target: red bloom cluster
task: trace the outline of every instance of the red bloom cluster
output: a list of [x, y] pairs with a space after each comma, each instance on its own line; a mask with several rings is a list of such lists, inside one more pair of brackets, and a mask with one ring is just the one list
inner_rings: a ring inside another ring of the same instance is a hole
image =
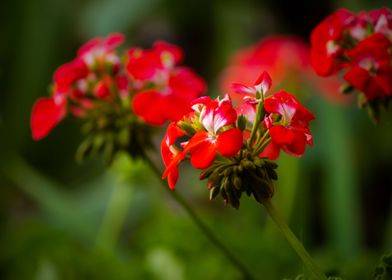
[[31, 124], [33, 139], [38, 140], [44, 137], [69, 113], [77, 117], [85, 119], [104, 115], [110, 112], [118, 115], [124, 113], [130, 115], [134, 113], [148, 125], [161, 125], [168, 120], [177, 120], [188, 111], [191, 100], [199, 96], [205, 92], [206, 86], [203, 80], [188, 68], [175, 66], [182, 59], [182, 51], [176, 46], [163, 42], [156, 42], [153, 49], [147, 51], [137, 48], [133, 48], [126, 52], [119, 52], [117, 48], [124, 40], [124, 35], [115, 33], [103, 38], [99, 37], [91, 40], [80, 48], [74, 60], [59, 67], [54, 74], [53, 79], [52, 96], [38, 99], [34, 105], [31, 117]]
[[316, 72], [321, 76], [329, 76], [335, 74], [344, 69], [345, 71], [343, 77], [348, 84], [364, 94], [365, 99], [364, 104], [378, 100], [382, 101], [392, 96], [392, 11], [386, 8], [355, 14], [343, 9], [338, 10], [320, 23], [313, 31], [311, 35], [311, 59], [312, 65]]
[[266, 95], [271, 86], [271, 77], [264, 71], [253, 87], [241, 84], [232, 84], [238, 93], [245, 95], [243, 103], [235, 109], [228, 95], [221, 99], [212, 100], [208, 97], [202, 97], [193, 101], [192, 106], [193, 111], [187, 114], [179, 121], [171, 123], [161, 144], [162, 157], [166, 167], [163, 178], [168, 177], [169, 188], [174, 189], [178, 176], [178, 164], [184, 160], [189, 152], [191, 164], [198, 169], [207, 169], [219, 163], [232, 160], [232, 166], [247, 158], [264, 158], [277, 159], [280, 149], [294, 156], [301, 156], [305, 151], [306, 144], [312, 145], [312, 136], [309, 129], [309, 122], [314, 119], [313, 114], [304, 107], [290, 94], [284, 91], [280, 91], [274, 94]]

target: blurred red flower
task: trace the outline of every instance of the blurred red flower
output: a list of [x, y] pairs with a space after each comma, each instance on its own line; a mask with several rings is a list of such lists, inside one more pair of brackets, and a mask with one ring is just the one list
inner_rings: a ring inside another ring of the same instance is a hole
[[301, 88], [309, 85], [316, 89], [328, 99], [334, 102], [343, 103], [347, 102], [347, 98], [338, 93], [340, 84], [336, 78], [322, 79], [316, 75], [311, 68], [310, 59], [310, 50], [307, 44], [300, 38], [293, 36], [271, 36], [263, 39], [254, 45], [240, 50], [235, 53], [231, 59], [228, 66], [223, 72], [221, 79], [221, 86], [223, 91], [229, 93], [234, 102], [238, 103], [242, 97], [238, 95], [231, 85], [233, 80], [241, 84], [252, 84], [263, 71], [267, 71], [274, 80], [274, 85], [272, 90], [275, 90], [283, 84], [287, 87], [292, 87], [297, 93], [301, 94]]

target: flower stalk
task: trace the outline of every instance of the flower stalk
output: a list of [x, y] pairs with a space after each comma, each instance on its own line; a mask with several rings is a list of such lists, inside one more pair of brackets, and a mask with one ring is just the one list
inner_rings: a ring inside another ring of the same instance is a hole
[[316, 263], [315, 263], [313, 259], [289, 227], [285, 221], [281, 216], [273, 204], [270, 199], [265, 199], [262, 203], [268, 213], [274, 222], [282, 233], [301, 259], [302, 261], [315, 278], [319, 280], [327, 280], [327, 278]]

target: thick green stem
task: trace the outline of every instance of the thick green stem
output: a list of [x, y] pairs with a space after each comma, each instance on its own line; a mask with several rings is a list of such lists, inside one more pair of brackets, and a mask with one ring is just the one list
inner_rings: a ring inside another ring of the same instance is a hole
[[149, 156], [145, 155], [145, 159], [148, 164], [153, 171], [159, 178], [162, 183], [163, 188], [180, 204], [200, 230], [219, 250], [223, 253], [232, 264], [240, 270], [243, 275], [244, 279], [250, 280], [254, 278], [248, 270], [240, 260], [232, 253], [230, 251], [202, 221], [181, 195], [177, 192], [170, 190], [166, 184], [165, 181], [161, 180], [161, 175], [162, 173]]
[[270, 200], [264, 200], [263, 204], [265, 208], [275, 223], [281, 231], [287, 240], [309, 270], [313, 274], [315, 279], [322, 280], [327, 280], [327, 277], [325, 275], [314, 261], [310, 255], [303, 246], [301, 242], [297, 238], [291, 230], [287, 224], [282, 218]]

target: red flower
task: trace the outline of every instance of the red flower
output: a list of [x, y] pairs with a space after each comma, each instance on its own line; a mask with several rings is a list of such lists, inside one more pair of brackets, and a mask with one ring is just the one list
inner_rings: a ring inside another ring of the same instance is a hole
[[88, 69], [86, 65], [83, 60], [77, 58], [71, 62], [61, 65], [55, 72], [53, 76], [54, 86], [55, 87], [54, 91], [58, 94], [62, 94], [68, 91], [73, 83], [74, 83], [78, 80], [85, 78], [88, 74]]
[[386, 8], [380, 8], [382, 9], [373, 10], [368, 13], [370, 20], [371, 23], [374, 28], [375, 33], [380, 33], [384, 35], [391, 41], [392, 41], [392, 12], [390, 9]]
[[219, 101], [210, 99], [205, 97], [195, 101], [192, 107], [195, 111], [200, 113], [199, 120], [204, 129], [197, 132], [190, 140], [183, 150], [190, 150], [190, 154], [191, 164], [198, 169], [204, 169], [211, 165], [215, 158], [217, 152], [226, 157], [231, 157], [238, 153], [242, 146], [243, 138], [241, 130], [233, 127], [237, 118], [236, 110], [232, 106], [231, 101], [227, 95], [225, 98]]
[[97, 37], [89, 41], [81, 47], [78, 51], [77, 55], [79, 59], [83, 60], [90, 69], [104, 71], [106, 65], [111, 65], [113, 72], [117, 72], [119, 68], [120, 59], [114, 52], [116, 47], [124, 42], [124, 35], [119, 33], [112, 33], [105, 38]]
[[129, 60], [127, 66], [127, 70], [130, 76], [140, 82], [139, 88], [142, 88], [147, 83], [149, 89], [139, 91], [133, 99], [133, 106], [135, 113], [143, 119], [147, 123], [153, 125], [162, 125], [168, 120], [177, 121], [184, 115], [190, 111], [190, 104], [192, 100], [198, 97], [205, 92], [206, 88], [204, 81], [191, 70], [187, 68], [174, 66], [182, 59], [182, 51], [175, 46], [164, 42], [156, 42], [152, 50], [148, 50], [134, 49], [129, 51]]
[[181, 60], [183, 55], [181, 49], [174, 45], [161, 41], [157, 41], [151, 50], [145, 50], [138, 48], [133, 48], [128, 51], [128, 57], [127, 70], [130, 76], [135, 79], [144, 81], [147, 80], [152, 81], [156, 81], [161, 78], [160, 76], [165, 74], [164, 72], [173, 68], [175, 64], [179, 63]]
[[264, 70], [255, 83], [253, 87], [251, 87], [238, 83], [233, 83], [232, 86], [235, 92], [239, 94], [246, 95], [243, 100], [245, 100], [249, 103], [257, 104], [259, 101], [259, 99], [264, 99], [261, 96], [257, 98], [257, 94], [259, 94], [265, 96], [268, 91], [271, 87], [272, 86], [272, 82], [271, 78], [267, 72], [265, 71]]
[[142, 81], [149, 80], [155, 80], [158, 71], [165, 69], [164, 68], [161, 57], [159, 52], [152, 50], [144, 50], [137, 48], [133, 48], [128, 51], [128, 57], [127, 69], [128, 73], [133, 79]]
[[[243, 141], [243, 136], [241, 130], [235, 127], [237, 116], [235, 109], [232, 106], [230, 99], [226, 96], [223, 100], [212, 100], [208, 97], [202, 97], [194, 101], [192, 108], [194, 111], [185, 116], [183, 120], [179, 122], [170, 124], [161, 145], [162, 156], [166, 166], [163, 178], [168, 177], [169, 187], [173, 189], [178, 177], [178, 164], [184, 159], [186, 154], [190, 151], [190, 160], [192, 165], [198, 169], [204, 169], [210, 166], [214, 161], [217, 153], [225, 157], [231, 157], [236, 155], [242, 147]], [[181, 128], [184, 122], [196, 129], [188, 142], [180, 143], [184, 150], [180, 151], [173, 145], [178, 137], [189, 133]]]
[[289, 154], [297, 157], [302, 156], [305, 151], [306, 143], [311, 147], [313, 143], [312, 136], [309, 129], [309, 122], [314, 119], [314, 115], [298, 102], [294, 96], [284, 91], [279, 91], [279, 92], [266, 99], [264, 105], [265, 111], [270, 114], [264, 119], [265, 126], [269, 129], [269, 133], [272, 141], [263, 155], [273, 157], [270, 159], [275, 159], [278, 155], [275, 148], [279, 147]]
[[[86, 109], [92, 108], [94, 103], [90, 97], [86, 98], [87, 91], [99, 99], [107, 99], [110, 95], [110, 88], [112, 84], [112, 76], [118, 72], [120, 60], [113, 50], [124, 40], [123, 35], [115, 33], [103, 38], [96, 38], [88, 42], [79, 49], [77, 57], [73, 60], [58, 67], [53, 76], [53, 88], [52, 97], [38, 99], [33, 107], [31, 118], [31, 124], [33, 139], [38, 140], [44, 137], [65, 117], [69, 103], [70, 110], [76, 117], [84, 117]], [[106, 73], [108, 65], [112, 67], [110, 73]], [[98, 76], [96, 71], [100, 71]], [[97, 76], [102, 79], [98, 80]]]
[[380, 33], [375, 33], [359, 43], [356, 47], [348, 51], [347, 54], [352, 62], [352, 68], [344, 75], [344, 79], [356, 88], [365, 94], [368, 101], [370, 101], [378, 97], [383, 97], [392, 95], [392, 77], [391, 56], [388, 50], [392, 45], [390, 41], [385, 36]]

